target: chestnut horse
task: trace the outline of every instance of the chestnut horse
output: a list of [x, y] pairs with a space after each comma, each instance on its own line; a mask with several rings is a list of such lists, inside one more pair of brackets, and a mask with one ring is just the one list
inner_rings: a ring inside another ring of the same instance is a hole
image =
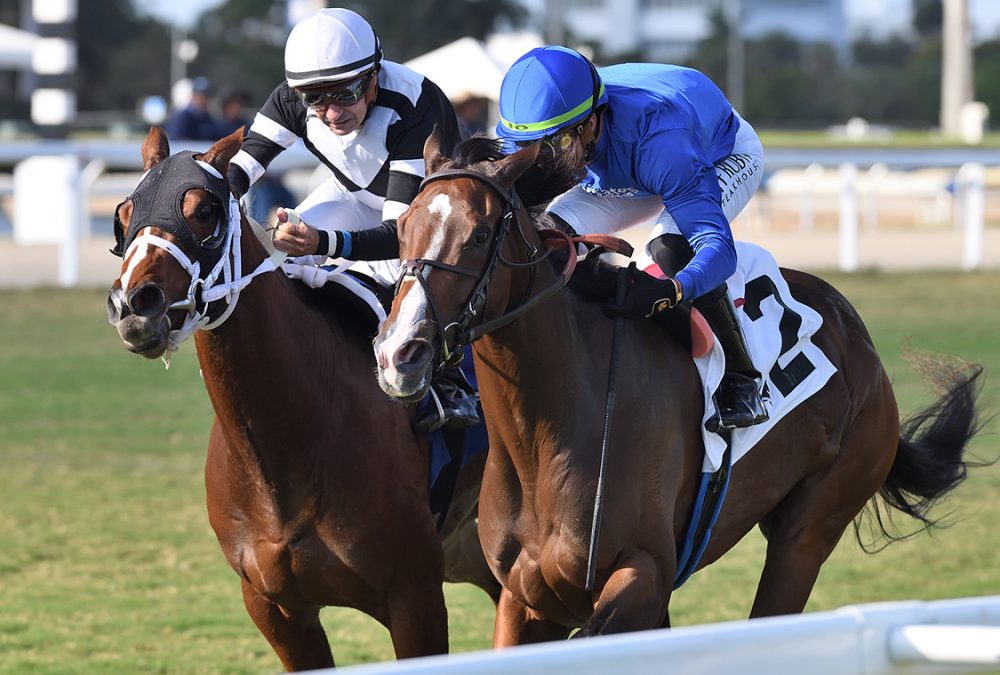
[[[395, 397], [409, 397], [425, 389], [437, 356], [455, 353], [463, 342], [481, 337], [473, 346], [490, 447], [480, 498], [479, 535], [489, 563], [504, 587], [495, 623], [495, 647], [565, 637], [577, 626], [582, 636], [669, 626], [668, 607], [683, 540], [702, 470], [702, 386], [689, 352], [653, 321], [626, 322], [620, 346], [620, 373], [607, 464], [606, 488], [593, 591], [587, 590], [588, 549], [600, 457], [612, 324], [597, 306], [564, 291], [525, 313], [517, 309], [558, 282], [551, 266], [538, 255], [544, 245], [523, 204], [538, 205], [566, 188], [558, 171], [538, 179], [538, 143], [504, 158], [497, 143], [475, 138], [456, 148], [454, 160], [442, 156], [434, 135], [424, 148], [428, 174], [415, 201], [397, 224], [405, 275], [375, 344], [382, 388]], [[698, 569], [713, 563], [757, 524], [768, 539], [766, 559], [751, 612], [753, 617], [802, 612], [820, 569], [847, 527], [874, 497], [930, 526], [926, 509], [964, 480], [964, 448], [976, 429], [977, 368], [940, 373], [945, 395], [902, 431], [893, 391], [863, 323], [844, 297], [822, 280], [801, 272], [784, 270], [794, 297], [822, 314], [823, 328], [813, 339], [838, 369], [824, 387], [787, 416], [732, 469], [728, 494]], [[882, 535], [895, 538], [877, 519]], [[545, 179], [555, 186], [545, 195]]]
[[371, 330], [355, 308], [278, 274], [261, 274], [243, 290], [256, 269], [272, 270], [268, 253], [232, 197], [224, 180], [230, 158], [241, 148], [240, 132], [220, 140], [201, 156], [183, 152], [170, 158], [166, 135], [154, 127], [141, 148], [146, 174], [136, 193], [119, 206], [118, 252], [124, 255], [122, 273], [108, 295], [109, 318], [130, 351], [155, 359], [200, 325], [195, 340], [203, 378], [216, 415], [209, 442], [205, 476], [209, 519], [230, 565], [241, 578], [245, 608], [289, 671], [333, 666], [332, 653], [318, 616], [323, 605], [351, 606], [372, 616], [389, 629], [397, 658], [447, 652], [448, 642], [442, 580], [471, 581], [496, 597], [500, 588], [486, 565], [474, 529], [481, 464], [462, 477], [454, 511], [439, 537], [428, 503], [428, 443], [411, 430], [412, 409], [384, 396], [372, 378]]

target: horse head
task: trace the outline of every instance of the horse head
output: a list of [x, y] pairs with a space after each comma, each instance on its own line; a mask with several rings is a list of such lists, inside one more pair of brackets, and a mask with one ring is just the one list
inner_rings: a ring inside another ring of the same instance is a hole
[[107, 296], [108, 321], [117, 329], [127, 350], [151, 358], [158, 358], [186, 336], [185, 332], [203, 324], [210, 312], [205, 292], [230, 263], [233, 233], [240, 230], [242, 216], [225, 178], [229, 162], [241, 146], [242, 129], [222, 139], [202, 154], [184, 152], [171, 156], [166, 136], [160, 128], [152, 127], [142, 146], [144, 174], [136, 190], [117, 207], [115, 215], [116, 248], [111, 252], [123, 258], [120, 275], [114, 282]]
[[[392, 307], [374, 342], [380, 385], [391, 396], [406, 400], [420, 400], [429, 388], [432, 371], [443, 360], [459, 359], [470, 329], [484, 322], [488, 316], [501, 315], [515, 292], [508, 261], [530, 258], [538, 251], [521, 229], [528, 217], [514, 190], [514, 182], [535, 162], [539, 149], [537, 144], [496, 161], [486, 160], [462, 166], [442, 154], [440, 137], [436, 130], [425, 143], [424, 154], [427, 176], [409, 209], [397, 220], [403, 270]], [[519, 234], [507, 236], [514, 229]]]

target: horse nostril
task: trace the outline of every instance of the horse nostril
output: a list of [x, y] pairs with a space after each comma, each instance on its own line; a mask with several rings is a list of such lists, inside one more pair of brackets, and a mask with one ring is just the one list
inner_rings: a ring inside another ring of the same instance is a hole
[[425, 340], [411, 340], [401, 347], [394, 356], [394, 360], [397, 367], [403, 365], [419, 363], [430, 357], [431, 347]]
[[128, 306], [132, 313], [138, 316], [147, 317], [151, 317], [164, 314], [166, 310], [166, 298], [162, 289], [157, 284], [143, 284], [128, 295]]

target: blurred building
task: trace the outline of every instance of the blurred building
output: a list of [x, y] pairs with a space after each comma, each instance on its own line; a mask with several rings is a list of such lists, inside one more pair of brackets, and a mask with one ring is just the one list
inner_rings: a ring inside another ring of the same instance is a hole
[[564, 15], [564, 27], [571, 40], [593, 44], [609, 57], [621, 54], [642, 54], [644, 58], [657, 61], [674, 62], [684, 60], [712, 32], [712, 17], [720, 12], [736, 12], [744, 38], [756, 38], [777, 31], [789, 34], [802, 41], [831, 43], [844, 59], [849, 55], [849, 34], [844, 0], [546, 0], [525, 3], [534, 13], [541, 12], [539, 19], [555, 11]]

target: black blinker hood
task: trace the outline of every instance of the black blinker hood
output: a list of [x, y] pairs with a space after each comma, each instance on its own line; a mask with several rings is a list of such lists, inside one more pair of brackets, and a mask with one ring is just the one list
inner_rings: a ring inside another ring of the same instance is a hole
[[[122, 258], [139, 231], [143, 228], [153, 226], [173, 235], [181, 242], [195, 249], [205, 248], [195, 238], [184, 219], [182, 210], [184, 194], [190, 189], [197, 188], [203, 189], [217, 199], [223, 210], [221, 217], [224, 222], [228, 221], [228, 211], [230, 191], [228, 181], [211, 174], [195, 161], [195, 151], [184, 151], [166, 158], [150, 169], [135, 191], [116, 207], [114, 225], [116, 245], [110, 252]], [[119, 208], [129, 200], [133, 203], [133, 211], [128, 230], [125, 231], [118, 215]]]

